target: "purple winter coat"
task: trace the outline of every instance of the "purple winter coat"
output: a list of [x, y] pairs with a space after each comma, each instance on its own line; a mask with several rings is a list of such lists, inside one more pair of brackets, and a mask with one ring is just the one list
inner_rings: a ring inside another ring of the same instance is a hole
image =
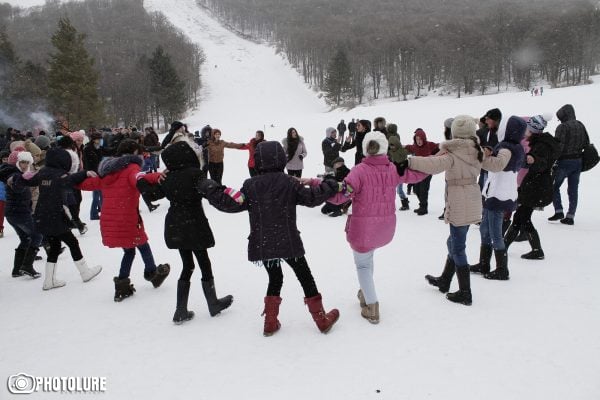
[[345, 230], [347, 240], [354, 251], [361, 253], [365, 253], [388, 244], [393, 239], [396, 225], [396, 211], [395, 202], [397, 186], [402, 183], [416, 183], [426, 178], [427, 174], [408, 169], [404, 170], [404, 176], [399, 176], [395, 165], [384, 154], [364, 158], [361, 163], [353, 167], [345, 181], [353, 190], [351, 195], [352, 201], [352, 215], [348, 216]]

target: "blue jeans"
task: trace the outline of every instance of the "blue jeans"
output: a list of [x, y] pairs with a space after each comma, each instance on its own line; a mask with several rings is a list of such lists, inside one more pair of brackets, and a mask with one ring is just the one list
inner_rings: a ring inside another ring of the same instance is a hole
[[149, 172], [153, 172], [155, 169], [155, 160], [153, 156], [154, 155], [149, 155], [148, 157], [144, 158], [142, 169], [142, 171]]
[[484, 208], [483, 211], [483, 215], [480, 227], [481, 244], [493, 247], [494, 250], [505, 250], [505, 245], [502, 232], [502, 225], [504, 213], [502, 210], [491, 210]]
[[20, 249], [26, 249], [29, 247], [39, 248], [42, 242], [43, 236], [35, 231], [35, 227], [32, 215], [28, 213], [22, 214], [7, 215], [6, 218], [8, 222], [15, 230], [20, 240], [18, 247]]
[[92, 202], [90, 212], [90, 219], [95, 220], [99, 219], [99, 214], [101, 210], [102, 204], [102, 191], [100, 190], [94, 190], [92, 193]]
[[373, 278], [374, 266], [373, 261], [374, 249], [366, 253], [361, 253], [353, 251], [354, 258], [357, 270], [359, 284], [364, 296], [366, 304], [373, 304], [378, 301]]
[[450, 223], [450, 234], [447, 240], [448, 255], [454, 262], [455, 266], [459, 267], [468, 266], [468, 262], [466, 254], [466, 239], [469, 228], [469, 225], [463, 226], [455, 226]]
[[554, 184], [553, 205], [556, 213], [563, 212], [563, 207], [561, 199], [560, 188], [566, 178], [567, 179], [568, 185], [567, 191], [569, 200], [569, 205], [566, 217], [574, 218], [577, 207], [578, 199], [578, 189], [579, 181], [582, 165], [582, 159], [567, 159], [558, 161], [554, 176]]
[[397, 186], [397, 193], [401, 200], [402, 199], [406, 199], [407, 197], [403, 189], [403, 184], [401, 184]]
[[[129, 277], [133, 261], [135, 257], [135, 252], [136, 248], [123, 248], [124, 254], [122, 259], [121, 264], [119, 275], [119, 279], [123, 279]], [[156, 270], [156, 266], [150, 246], [148, 242], [146, 243], [137, 247], [137, 248], [142, 256], [145, 266], [144, 272], [150, 273]]]

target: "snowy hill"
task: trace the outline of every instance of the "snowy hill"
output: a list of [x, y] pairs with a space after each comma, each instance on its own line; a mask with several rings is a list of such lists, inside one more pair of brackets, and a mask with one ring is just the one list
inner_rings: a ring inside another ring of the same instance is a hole
[[[214, 319], [208, 315], [197, 269], [192, 280], [189, 309], [196, 311], [196, 318], [180, 327], [172, 324], [177, 278], [182, 266], [178, 253], [164, 246], [163, 230], [168, 201], [150, 215], [143, 204], [139, 205], [157, 262], [170, 262], [173, 271], [161, 288], [155, 290], [143, 278], [143, 265], [138, 253], [131, 276], [138, 293], [121, 303], [113, 303], [113, 276], [117, 273], [122, 251], [102, 247], [98, 221], [87, 221], [91, 194], [85, 193], [81, 216], [91, 230], [78, 240], [90, 264], [102, 264], [105, 270], [93, 281], [82, 284], [68, 253], [59, 258], [58, 275], [68, 286], [47, 292], [41, 290], [42, 281], [10, 278], [13, 251], [18, 241], [13, 229], [5, 222], [5, 237], [0, 240], [0, 333], [0, 378], [22, 372], [38, 376], [106, 376], [106, 398], [241, 399], [566, 399], [591, 400], [600, 398], [600, 341], [600, 293], [595, 287], [600, 278], [595, 249], [600, 232], [599, 193], [600, 167], [581, 176], [579, 206], [574, 227], [548, 223], [552, 208], [533, 214], [547, 258], [542, 261], [523, 261], [519, 256], [530, 249], [526, 243], [514, 243], [509, 252], [510, 282], [498, 282], [472, 277], [473, 307], [452, 304], [422, 278], [426, 273], [440, 273], [446, 256], [445, 245], [448, 227], [436, 218], [443, 210], [443, 177], [433, 177], [429, 215], [420, 217], [410, 211], [398, 213], [397, 235], [391, 244], [375, 253], [375, 277], [381, 305], [381, 323], [374, 327], [361, 318], [356, 293], [358, 286], [352, 254], [344, 235], [345, 217], [327, 218], [316, 209], [298, 208], [298, 221], [310, 265], [327, 308], [339, 307], [341, 318], [328, 335], [319, 334], [303, 302], [302, 291], [291, 270], [286, 266], [280, 317], [283, 329], [271, 338], [262, 337], [262, 313], [267, 273], [247, 261], [248, 215], [227, 215], [204, 204], [217, 244], [210, 252], [218, 294], [234, 294], [233, 306]], [[595, 142], [599, 142], [597, 108], [600, 103], [600, 84], [544, 91], [544, 97], [533, 97], [527, 92], [458, 99], [430, 97], [410, 102], [388, 102], [347, 112], [330, 112], [274, 50], [246, 41], [223, 29], [190, 0], [173, 1], [145, 0], [146, 8], [162, 12], [203, 48], [208, 58], [203, 72], [204, 86], [201, 105], [184, 119], [194, 131], [207, 123], [222, 129], [224, 141], [245, 142], [263, 127], [268, 139], [281, 140], [290, 126], [296, 127], [308, 146], [304, 177], [322, 173], [321, 141], [327, 126], [336, 126], [340, 119], [383, 117], [398, 124], [403, 143], [409, 143], [417, 126], [424, 129], [432, 141], [441, 141], [443, 119], [460, 114], [480, 115], [497, 106], [506, 116], [554, 112], [565, 103], [571, 103]], [[247, 177], [247, 151], [226, 150], [224, 183], [238, 188]], [[473, 226], [468, 235], [467, 253], [471, 263], [477, 262], [480, 232]], [[558, 121], [552, 120], [548, 129], [553, 133]], [[411, 208], [416, 207], [416, 196], [410, 196]], [[351, 166], [353, 153], [343, 155]], [[43, 272], [43, 261], [34, 266]]]

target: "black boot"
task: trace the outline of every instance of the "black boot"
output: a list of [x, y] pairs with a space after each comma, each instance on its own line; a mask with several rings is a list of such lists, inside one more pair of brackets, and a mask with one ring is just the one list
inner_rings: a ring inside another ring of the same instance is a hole
[[507, 253], [506, 249], [503, 250], [494, 250], [494, 252], [496, 263], [496, 269], [493, 271], [484, 275], [484, 278], [492, 280], [509, 280], [509, 271], [507, 267]]
[[440, 292], [445, 293], [449, 292], [450, 285], [455, 272], [455, 265], [453, 260], [448, 256], [442, 273], [440, 277], [435, 277], [430, 275], [426, 275], [425, 278], [429, 284], [438, 288]]
[[564, 218], [564, 213], [562, 212], [556, 212], [554, 215], [548, 218], [548, 221], [558, 221]]
[[23, 276], [23, 272], [21, 270], [26, 251], [26, 249], [17, 248], [16, 250], [15, 248], [15, 254], [12, 273], [12, 277], [16, 278], [17, 277]]
[[35, 279], [40, 277], [42, 275], [33, 268], [33, 264], [39, 248], [30, 247], [26, 250], [20, 270], [24, 275], [27, 275]]
[[514, 242], [521, 232], [521, 227], [517, 226], [513, 223], [512, 223], [504, 235], [505, 248], [508, 250], [509, 246]]
[[153, 284], [154, 288], [159, 288], [170, 273], [170, 268], [169, 264], [161, 264], [157, 266], [155, 271], [151, 273], [144, 272], [144, 276], [145, 280], [149, 281]]
[[544, 260], [544, 253], [541, 247], [540, 240], [537, 230], [533, 226], [532, 224], [528, 224], [526, 228], [526, 232], [528, 240], [532, 249], [532, 251], [528, 253], [522, 255], [521, 258], [525, 259], [536, 260]]
[[402, 205], [400, 209], [398, 209], [402, 211], [409, 210], [409, 202], [408, 198], [404, 198], [406, 199], [401, 199], [401, 205]]
[[456, 266], [456, 273], [459, 285], [459, 290], [453, 293], [449, 293], [446, 295], [447, 299], [453, 302], [462, 304], [470, 306], [472, 303], [472, 295], [470, 287], [470, 272], [468, 266]]
[[480, 252], [479, 263], [471, 266], [469, 268], [471, 272], [485, 274], [490, 272], [490, 262], [492, 254], [492, 247], [487, 245], [480, 245]]
[[120, 302], [124, 299], [133, 295], [135, 291], [134, 285], [130, 283], [130, 279], [128, 278], [119, 279], [118, 277], [114, 277], [113, 280], [115, 284], [115, 289], [114, 302]]
[[190, 282], [188, 281], [179, 280], [177, 288], [177, 302], [176, 309], [175, 313], [173, 317], [173, 322], [178, 325], [190, 320], [194, 317], [194, 312], [187, 309], [190, 286]]
[[229, 295], [219, 299], [217, 298], [214, 283], [214, 279], [207, 281], [202, 281], [202, 285], [204, 294], [207, 301], [208, 306], [210, 315], [214, 316], [218, 314], [223, 310], [227, 308], [232, 304], [233, 300], [233, 296]]

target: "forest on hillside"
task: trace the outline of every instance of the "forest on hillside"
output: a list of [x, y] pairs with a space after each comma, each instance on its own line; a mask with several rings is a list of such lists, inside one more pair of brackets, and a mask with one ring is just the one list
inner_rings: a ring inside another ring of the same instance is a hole
[[310, 85], [325, 92], [331, 103], [351, 105], [380, 97], [417, 98], [433, 90], [461, 95], [502, 91], [510, 85], [527, 91], [538, 82], [546, 81], [553, 87], [583, 84], [595, 73], [600, 61], [600, 3], [587, 0], [535, 0], [523, 1], [501, 0], [368, 0], [197, 0], [197, 4], [207, 9], [242, 35], [275, 44]]
[[[60, 18], [67, 18], [77, 31], [84, 35], [83, 42], [85, 49], [93, 61], [93, 69], [98, 73], [97, 90], [103, 109], [102, 116], [95, 121], [95, 125], [127, 125], [157, 124], [173, 118], [198, 104], [198, 93], [201, 86], [200, 67], [204, 61], [204, 55], [201, 49], [190, 41], [161, 14], [148, 13], [143, 6], [143, 0], [87, 0], [78, 2], [47, 1], [44, 6], [24, 10], [0, 3], [0, 86], [0, 113], [7, 122], [25, 123], [32, 111], [47, 110], [49, 101], [46, 81], [52, 55], [57, 52], [52, 43], [52, 37], [56, 33]], [[172, 65], [176, 75], [165, 80], [167, 87], [160, 87], [152, 75], [151, 62], [154, 56], [159, 57], [162, 62]], [[169, 86], [176, 87], [177, 93], [172, 95], [183, 103], [174, 110], [167, 110], [167, 105], [161, 103], [161, 98], [168, 97]]]

